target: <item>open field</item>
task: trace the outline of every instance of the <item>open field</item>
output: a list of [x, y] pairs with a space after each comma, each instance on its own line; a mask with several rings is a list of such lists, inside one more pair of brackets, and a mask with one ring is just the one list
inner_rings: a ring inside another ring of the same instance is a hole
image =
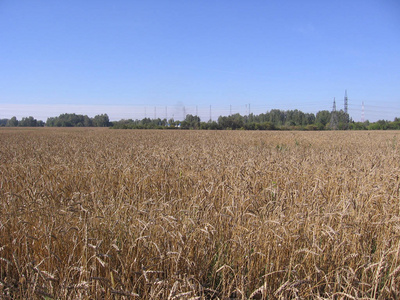
[[0, 298], [77, 299], [269, 299], [308, 298], [321, 299], [400, 298], [400, 132], [265, 132], [221, 131], [148, 131], [93, 129], [42, 128], [38, 129], [0, 129]]

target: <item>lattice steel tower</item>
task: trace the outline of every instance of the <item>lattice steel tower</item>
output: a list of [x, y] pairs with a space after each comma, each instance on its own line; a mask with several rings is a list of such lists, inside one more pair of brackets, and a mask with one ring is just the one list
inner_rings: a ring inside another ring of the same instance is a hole
[[332, 111], [331, 114], [330, 127], [332, 130], [336, 130], [337, 128], [338, 123], [337, 116], [336, 105], [335, 98], [334, 98]]
[[348, 129], [349, 127], [349, 123], [350, 119], [348, 113], [348, 103], [347, 90], [345, 90], [344, 103], [345, 122], [345, 129]]

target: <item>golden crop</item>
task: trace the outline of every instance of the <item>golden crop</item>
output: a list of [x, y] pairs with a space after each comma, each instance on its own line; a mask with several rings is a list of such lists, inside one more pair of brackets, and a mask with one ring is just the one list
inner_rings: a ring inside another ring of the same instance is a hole
[[7, 299], [17, 298], [56, 299], [269, 299], [308, 298], [321, 299], [400, 298], [400, 133], [395, 131], [378, 132], [288, 132], [200, 131], [139, 131], [129, 130], [44, 128], [40, 129], [0, 129], [0, 297]]

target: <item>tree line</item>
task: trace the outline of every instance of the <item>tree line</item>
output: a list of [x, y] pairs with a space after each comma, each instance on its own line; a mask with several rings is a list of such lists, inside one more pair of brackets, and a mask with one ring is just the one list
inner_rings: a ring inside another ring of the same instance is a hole
[[57, 117], [52, 117], [48, 118], [46, 122], [46, 126], [51, 127], [108, 127], [112, 125], [107, 114], [96, 115], [95, 117], [91, 118], [86, 115], [82, 115], [71, 113], [73, 114], [67, 114], [62, 114]]
[[10, 119], [0, 119], [0, 126], [13, 127], [41, 127], [45, 126], [50, 127], [109, 127], [113, 125], [109, 120], [109, 118], [107, 114], [96, 115], [95, 117], [91, 118], [86, 115], [81, 115], [73, 113], [67, 113], [59, 115], [58, 117], [52, 117], [48, 118], [46, 122], [39, 120], [39, 121], [32, 117], [23, 118], [19, 121], [15, 116]]
[[331, 124], [332, 116], [332, 112], [325, 110], [320, 111], [315, 114], [311, 113], [305, 113], [299, 110], [285, 110], [273, 109], [271, 111], [257, 115], [252, 114], [246, 115], [235, 114], [228, 116], [220, 116], [217, 121], [202, 122], [199, 116], [194, 116], [189, 113], [183, 121], [176, 121], [172, 119], [155, 119], [145, 118], [141, 120], [124, 119], [113, 123], [111, 128], [116, 129], [195, 129], [218, 130], [330, 130], [334, 129], [343, 130], [375, 130], [400, 129], [400, 118], [395, 118], [394, 122], [382, 120], [372, 123], [368, 121], [364, 122], [354, 122], [347, 113], [342, 110], [336, 111], [335, 124]]
[[20, 121], [15, 116], [10, 119], [0, 119], [0, 126], [3, 127], [18, 127], [16, 126], [23, 127], [42, 127], [46, 124], [42, 121], [36, 119], [31, 116], [27, 117], [23, 117]]
[[[330, 130], [334, 129], [343, 130], [377, 130], [400, 129], [400, 119], [395, 117], [394, 121], [381, 120], [371, 123], [369, 121], [363, 122], [355, 122], [342, 110], [335, 112], [334, 119], [331, 111], [325, 110], [320, 111], [315, 114], [311, 113], [305, 113], [299, 110], [283, 110], [275, 109], [258, 115], [251, 114], [247, 115], [235, 114], [227, 116], [221, 116], [215, 121], [210, 120], [206, 122], [202, 121], [199, 116], [188, 114], [183, 121], [171, 119], [161, 118], [152, 119], [148, 118], [140, 119], [123, 119], [119, 121], [111, 122], [107, 114], [101, 114], [91, 118], [86, 115], [71, 113], [60, 114], [58, 117], [49, 117], [45, 123], [30, 116], [19, 120], [15, 117], [8, 119], [0, 119], [0, 126], [15, 127], [40, 127], [44, 126], [51, 127], [110, 127], [114, 129], [189, 129], [216, 130]], [[333, 125], [332, 120], [335, 120]]]

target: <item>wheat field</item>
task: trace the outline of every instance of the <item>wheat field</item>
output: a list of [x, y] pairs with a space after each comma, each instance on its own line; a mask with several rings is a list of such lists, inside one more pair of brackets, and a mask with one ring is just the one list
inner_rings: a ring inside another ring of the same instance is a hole
[[8, 129], [0, 129], [0, 298], [11, 299], [399, 299], [400, 292], [400, 132], [344, 132], [156, 131], [51, 128], [33, 129]]

